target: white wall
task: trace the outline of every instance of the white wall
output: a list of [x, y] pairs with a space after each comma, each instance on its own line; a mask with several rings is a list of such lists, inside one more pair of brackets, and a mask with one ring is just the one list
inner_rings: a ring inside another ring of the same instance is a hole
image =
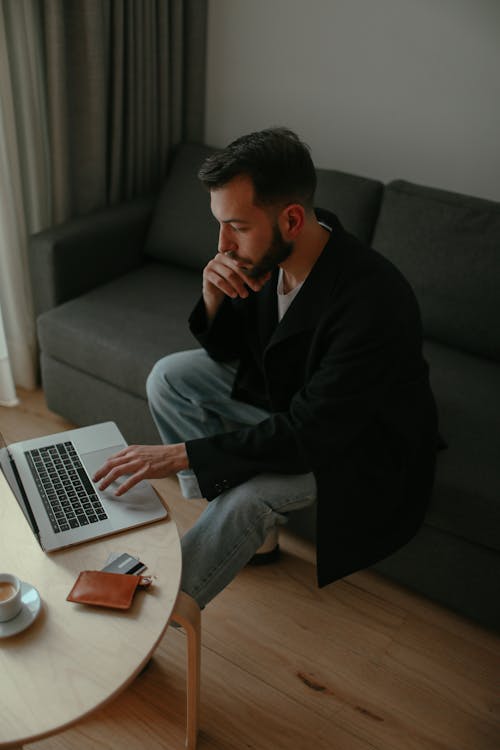
[[290, 126], [311, 146], [316, 166], [335, 168], [385, 180], [398, 178], [500, 200], [500, 0], [209, 0], [206, 142], [220, 147], [243, 133], [277, 124]]

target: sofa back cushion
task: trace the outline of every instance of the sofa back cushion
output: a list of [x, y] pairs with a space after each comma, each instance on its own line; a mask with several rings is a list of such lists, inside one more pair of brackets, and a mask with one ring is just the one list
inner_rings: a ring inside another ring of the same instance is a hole
[[372, 245], [393, 261], [412, 285], [420, 303], [425, 335], [441, 343], [500, 361], [500, 204], [490, 201], [417, 185], [403, 181], [394, 181], [386, 187]]
[[196, 270], [201, 270], [217, 250], [218, 226], [211, 213], [209, 195], [197, 178], [198, 171], [203, 161], [209, 156], [214, 153], [215, 149], [199, 144], [182, 144], [175, 154], [165, 183], [158, 197], [144, 250], [145, 254], [153, 258]]
[[315, 196], [315, 205], [331, 211], [337, 215], [345, 229], [367, 244], [371, 243], [374, 228], [379, 209], [383, 191], [383, 184], [379, 181], [335, 170], [323, 169], [317, 169], [317, 188]]

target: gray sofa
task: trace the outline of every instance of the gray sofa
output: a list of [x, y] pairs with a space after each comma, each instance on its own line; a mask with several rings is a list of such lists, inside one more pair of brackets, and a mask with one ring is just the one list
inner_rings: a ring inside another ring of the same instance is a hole
[[[499, 628], [500, 622], [500, 204], [398, 181], [387, 184], [336, 171], [318, 169], [317, 205], [336, 211], [346, 228], [393, 260], [412, 283], [421, 306], [425, 335], [425, 349], [440, 415], [441, 432], [448, 448], [439, 452], [436, 486], [424, 527], [408, 545], [375, 567], [380, 572], [488, 627]], [[38, 318], [42, 379], [49, 407], [79, 425], [114, 419], [130, 442], [155, 442], [159, 440], [146, 405], [145, 380], [154, 362], [166, 353], [198, 346], [187, 329], [187, 318], [200, 293], [201, 270], [216, 248], [217, 226], [210, 214], [208, 197], [195, 178], [199, 164], [212, 150], [203, 145], [185, 144], [177, 152], [161, 192], [53, 228], [30, 238], [30, 261]], [[308, 538], [314, 537], [314, 515], [310, 510], [294, 514], [290, 524]]]

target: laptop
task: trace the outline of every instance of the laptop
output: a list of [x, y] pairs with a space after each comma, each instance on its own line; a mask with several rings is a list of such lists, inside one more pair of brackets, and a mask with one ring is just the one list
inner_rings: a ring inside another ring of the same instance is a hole
[[92, 476], [104, 463], [108, 457], [125, 448], [127, 444], [115, 423], [108, 422], [87, 427], [80, 428], [11, 444], [0, 448], [0, 467], [42, 549], [52, 551], [160, 520], [167, 516], [167, 511], [149, 482], [142, 481], [118, 499], [113, 495], [118, 485], [114, 483], [103, 492], [92, 482]]

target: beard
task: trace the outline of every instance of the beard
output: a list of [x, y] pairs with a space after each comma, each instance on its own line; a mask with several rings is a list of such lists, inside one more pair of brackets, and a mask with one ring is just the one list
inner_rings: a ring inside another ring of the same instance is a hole
[[284, 241], [277, 223], [273, 227], [273, 239], [270, 246], [264, 255], [260, 262], [247, 269], [242, 269], [245, 274], [251, 278], [256, 279], [275, 269], [279, 264], [284, 262], [291, 254], [294, 246], [293, 243], [288, 243]]

